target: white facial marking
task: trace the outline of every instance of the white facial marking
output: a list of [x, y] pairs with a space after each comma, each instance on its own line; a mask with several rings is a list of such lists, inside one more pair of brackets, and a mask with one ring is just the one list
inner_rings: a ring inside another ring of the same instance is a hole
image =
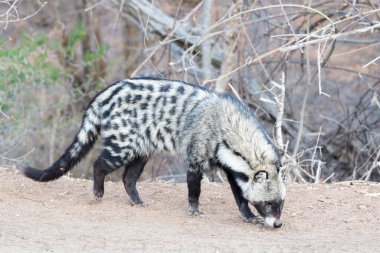
[[275, 221], [276, 223], [276, 218], [272, 217], [267, 217], [264, 219], [265, 225], [266, 225], [270, 227], [274, 227]]
[[218, 157], [220, 162], [225, 165], [228, 166], [235, 171], [243, 173], [248, 176], [252, 173], [252, 171], [250, 167], [244, 159], [237, 155], [233, 153], [233, 151], [223, 146], [219, 149], [218, 153]]

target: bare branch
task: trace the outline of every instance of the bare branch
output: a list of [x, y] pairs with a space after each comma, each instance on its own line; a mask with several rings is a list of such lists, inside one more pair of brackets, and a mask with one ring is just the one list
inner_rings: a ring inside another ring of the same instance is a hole
[[31, 18], [37, 14], [47, 3], [47, 1], [42, 3], [39, 1], [36, 2], [39, 4], [39, 8], [32, 13], [24, 17], [20, 17], [18, 9], [22, 3], [22, 0], [20, 5], [18, 0], [13, 0], [15, 1], [8, 0], [4, 0], [6, 1], [0, 1], [0, 8], [2, 7], [1, 5], [3, 5], [8, 6], [3, 13], [0, 13], [0, 24], [4, 24], [4, 28], [2, 29], [6, 30], [9, 24], [27, 20]]

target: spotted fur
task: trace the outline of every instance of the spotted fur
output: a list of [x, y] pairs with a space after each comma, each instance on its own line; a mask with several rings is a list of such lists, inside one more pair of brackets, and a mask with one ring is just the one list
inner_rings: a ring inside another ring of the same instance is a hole
[[104, 193], [104, 179], [107, 174], [121, 167], [125, 167], [123, 178], [125, 188], [131, 199], [131, 204], [143, 204], [136, 189], [136, 182], [151, 154], [158, 151], [184, 155], [189, 165], [187, 175], [189, 195], [189, 214], [199, 213], [198, 207], [202, 174], [218, 167], [225, 171], [243, 220], [250, 222], [263, 221], [249, 210], [248, 203], [253, 204], [268, 226], [281, 227], [280, 216], [285, 194], [285, 190], [280, 171], [281, 163], [277, 150], [251, 111], [232, 95], [215, 93], [199, 86], [178, 81], [149, 78], [134, 78], [115, 83], [98, 94], [90, 104], [83, 117], [82, 125], [73, 142], [59, 159], [49, 168], [45, 170], [30, 168], [24, 169], [24, 175], [38, 181], [49, 181], [59, 178], [71, 169], [90, 151], [98, 137], [103, 143], [102, 152], [94, 164], [94, 195], [100, 199]]

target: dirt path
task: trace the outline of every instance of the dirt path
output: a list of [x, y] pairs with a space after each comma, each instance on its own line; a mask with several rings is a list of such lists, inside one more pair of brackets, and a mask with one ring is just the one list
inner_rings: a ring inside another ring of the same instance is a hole
[[284, 226], [278, 230], [267, 229], [242, 222], [240, 218], [228, 185], [224, 184], [202, 183], [201, 208], [204, 214], [198, 217], [188, 217], [186, 213], [187, 201], [186, 185], [160, 182], [138, 184], [140, 195], [150, 205], [145, 208], [128, 206], [127, 196], [121, 183], [107, 183], [105, 197], [100, 203], [93, 200], [91, 191], [92, 183], [86, 180], [73, 179], [66, 177], [52, 183], [37, 183], [29, 180], [11, 170], [0, 169], [0, 252], [375, 252], [380, 250], [380, 185], [355, 182], [329, 185], [289, 185], [287, 199], [283, 215]]

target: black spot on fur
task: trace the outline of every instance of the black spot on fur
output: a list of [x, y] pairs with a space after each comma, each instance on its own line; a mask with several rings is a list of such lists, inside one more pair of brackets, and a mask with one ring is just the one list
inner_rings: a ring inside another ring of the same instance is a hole
[[176, 109], [174, 105], [169, 111], [170, 115], [175, 115]]
[[119, 112], [114, 114], [110, 117], [112, 122], [114, 120], [120, 118], [120, 116], [121, 116]]
[[125, 142], [128, 136], [127, 134], [119, 133], [119, 137], [122, 142]]
[[164, 129], [167, 133], [171, 134], [172, 133], [172, 129], [166, 126], [165, 125]]
[[124, 109], [123, 112], [124, 114], [129, 115], [133, 112], [132, 111], [128, 109]]
[[106, 147], [112, 147], [110, 146], [114, 145], [113, 140], [116, 140], [116, 136], [111, 136], [109, 137], [105, 139], [104, 138], [103, 145]]
[[159, 102], [162, 98], [161, 94], [160, 96], [157, 97], [154, 104], [153, 103], [153, 108], [157, 108], [157, 106]]
[[132, 103], [135, 104], [137, 102], [141, 101], [142, 99], [142, 95], [138, 95], [140, 94], [136, 95], [133, 99]]
[[[189, 106], [189, 102], [191, 101], [193, 97], [197, 95], [197, 91], [196, 90], [192, 92], [186, 99], [183, 104], [182, 110], [180, 114], [177, 118], [177, 126], [179, 126], [181, 122], [181, 121], [184, 117], [185, 111], [186, 111], [188, 106]], [[198, 104], [199, 106], [199, 102], [200, 104], [202, 100], [198, 101], [193, 107], [193, 110]]]
[[108, 110], [107, 110], [103, 113], [102, 117], [105, 118], [109, 117], [109, 116], [113, 110], [116, 104], [117, 103], [113, 102]]
[[158, 140], [164, 143], [164, 138], [160, 130], [158, 130], [156, 136], [157, 140]]
[[163, 120], [164, 114], [164, 110], [162, 107], [160, 110], [159, 121], [161, 122]]
[[103, 112], [102, 117], [104, 118], [108, 118], [111, 112], [110, 110], [107, 110]]
[[116, 104], [116, 102], [113, 102], [111, 105], [109, 110], [111, 111], [115, 108]]
[[164, 85], [166, 86], [161, 86], [160, 88], [160, 92], [168, 92], [170, 90], [170, 86], [168, 85]]
[[143, 110], [147, 109], [148, 105], [147, 103], [142, 103], [140, 106], [141, 109]]
[[118, 97], [117, 101], [118, 107], [121, 107], [122, 103], [122, 97]]
[[109, 102], [113, 97], [113, 96], [119, 92], [123, 87], [124, 86], [120, 86], [116, 88], [107, 98], [108, 99], [103, 100], [101, 103], [102, 107], [103, 106], [109, 103]]
[[151, 141], [151, 132], [149, 128], [150, 127], [146, 128], [145, 133], [146, 136], [149, 141]]
[[128, 83], [129, 87], [133, 90], [140, 90], [140, 91], [144, 90], [144, 89], [143, 85], [139, 84], [132, 83]]
[[107, 130], [111, 129], [112, 126], [110, 121], [108, 121], [103, 127], [103, 129], [107, 131]]
[[116, 144], [114, 144], [110, 146], [115, 153], [120, 154], [121, 152], [121, 148]]
[[150, 91], [152, 92], [154, 89], [152, 85], [147, 85], [146, 88]]
[[176, 148], [175, 139], [174, 141], [173, 135], [170, 140], [174, 149]]
[[142, 121], [142, 122], [145, 126], [146, 122], [147, 124], [148, 116], [146, 112], [143, 116]]
[[177, 88], [177, 93], [183, 95], [185, 91], [184, 87], [181, 86]]
[[124, 99], [126, 103], [131, 103], [132, 99], [132, 95], [130, 94], [127, 95], [127, 97], [126, 95]]

